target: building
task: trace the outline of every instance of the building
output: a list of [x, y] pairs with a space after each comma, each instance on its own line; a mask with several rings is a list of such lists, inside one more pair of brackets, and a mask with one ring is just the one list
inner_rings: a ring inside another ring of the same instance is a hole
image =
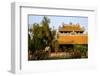
[[80, 24], [71, 24], [73, 23], [65, 24], [63, 23], [61, 27], [59, 27], [58, 34], [58, 41], [59, 45], [65, 45], [70, 44], [68, 45], [77, 44], [88, 44], [88, 35], [85, 30], [85, 28], [80, 26]]

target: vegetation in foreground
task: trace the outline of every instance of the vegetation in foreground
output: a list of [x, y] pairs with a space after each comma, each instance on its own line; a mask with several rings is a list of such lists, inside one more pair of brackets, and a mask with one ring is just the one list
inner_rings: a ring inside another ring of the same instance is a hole
[[[81, 45], [76, 44], [70, 45], [68, 45], [61, 47], [60, 46], [58, 43], [57, 38], [56, 30], [53, 28], [51, 28], [49, 27], [50, 21], [47, 17], [44, 16], [44, 17], [40, 24], [38, 23], [34, 23], [32, 27], [28, 29], [28, 60], [44, 60], [59, 59], [67, 59], [86, 58], [88, 57], [88, 50], [87, 52], [88, 48], [88, 45], [83, 45], [85, 44]], [[67, 47], [68, 46], [70, 47]]]

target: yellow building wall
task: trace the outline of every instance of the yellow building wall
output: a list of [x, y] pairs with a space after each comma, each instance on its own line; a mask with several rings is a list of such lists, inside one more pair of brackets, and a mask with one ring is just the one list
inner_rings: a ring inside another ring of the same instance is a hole
[[87, 35], [77, 36], [79, 35], [73, 36], [74, 35], [70, 36], [59, 36], [58, 41], [59, 44], [88, 44], [88, 36]]

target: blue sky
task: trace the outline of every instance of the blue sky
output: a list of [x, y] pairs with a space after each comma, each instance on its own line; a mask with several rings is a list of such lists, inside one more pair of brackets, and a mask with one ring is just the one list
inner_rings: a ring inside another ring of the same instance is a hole
[[[85, 27], [86, 31], [88, 28], [87, 29], [88, 25], [88, 17], [72, 16], [47, 16], [50, 20], [50, 28], [53, 28], [54, 26], [54, 29], [59, 29], [57, 28], [63, 24], [61, 23], [67, 24], [71, 23], [70, 22], [74, 24], [78, 24], [77, 23], [81, 25], [81, 27]], [[44, 16], [33, 15], [29, 15], [28, 18], [29, 24], [28, 22], [29, 26], [30, 26], [35, 23], [41, 23], [42, 20]]]

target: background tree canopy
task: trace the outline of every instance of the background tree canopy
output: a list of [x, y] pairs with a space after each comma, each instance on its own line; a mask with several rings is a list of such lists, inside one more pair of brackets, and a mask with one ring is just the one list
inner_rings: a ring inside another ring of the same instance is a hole
[[[55, 40], [56, 30], [52, 29], [49, 27], [50, 22], [50, 18], [49, 20], [46, 16], [44, 16], [40, 24], [38, 23], [34, 23], [32, 27], [33, 28], [29, 28], [28, 40], [28, 44], [29, 50], [33, 52], [38, 51], [41, 49], [43, 50], [46, 46], [50, 46], [51, 48], [52, 49], [53, 49], [55, 41], [53, 40]], [[56, 43], [57, 45], [57, 40]]]

